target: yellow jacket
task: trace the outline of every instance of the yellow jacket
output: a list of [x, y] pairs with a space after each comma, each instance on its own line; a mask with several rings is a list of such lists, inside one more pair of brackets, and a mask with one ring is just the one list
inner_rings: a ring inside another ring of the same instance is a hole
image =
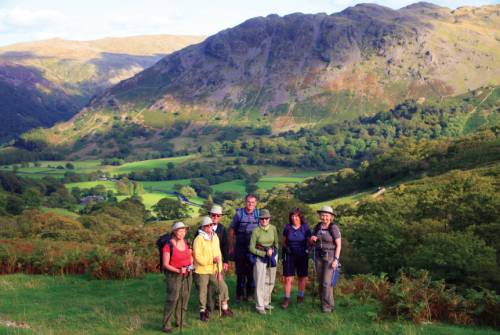
[[218, 264], [218, 271], [222, 273], [222, 257], [220, 248], [219, 244], [219, 240], [216, 234], [213, 235], [211, 240], [205, 240], [201, 234], [195, 238], [193, 245], [193, 255], [194, 259], [195, 273], [200, 274], [216, 274], [216, 267], [213, 262], [214, 258], [218, 256], [220, 260]]

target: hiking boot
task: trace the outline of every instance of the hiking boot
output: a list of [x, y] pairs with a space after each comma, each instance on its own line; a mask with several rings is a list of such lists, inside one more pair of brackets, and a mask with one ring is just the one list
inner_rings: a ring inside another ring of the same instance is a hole
[[283, 298], [281, 305], [281, 306], [283, 309], [287, 309], [289, 307], [290, 299], [285, 297], [286, 298]]
[[266, 311], [264, 310], [257, 309], [257, 311], [256, 309], [257, 313], [261, 314], [262, 315], [266, 315]]
[[297, 304], [302, 304], [304, 301], [304, 297], [297, 296]]
[[248, 303], [249, 302], [253, 302], [254, 300], [254, 299], [253, 295], [249, 295], [247, 298]]
[[167, 327], [165, 326], [162, 330], [162, 332], [167, 333], [171, 333], [173, 332], [173, 328], [171, 327]]
[[207, 322], [209, 319], [208, 313], [204, 311], [200, 311], [200, 320], [204, 322]]
[[265, 306], [265, 310], [270, 310], [274, 309], [274, 306], [270, 305], [266, 305], [268, 306]]
[[225, 317], [232, 317], [234, 315], [231, 309], [229, 308], [228, 308], [224, 310], [223, 308], [222, 312], [222, 316]]
[[244, 300], [244, 296], [241, 295], [236, 297], [236, 302], [238, 303], [242, 303]]

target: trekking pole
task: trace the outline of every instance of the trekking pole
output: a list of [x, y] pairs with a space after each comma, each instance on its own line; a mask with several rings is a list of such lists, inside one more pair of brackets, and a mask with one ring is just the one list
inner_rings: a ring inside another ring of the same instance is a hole
[[316, 294], [317, 294], [316, 289], [316, 282], [317, 278], [316, 267], [316, 248], [315, 244], [312, 248], [313, 269], [313, 276], [314, 276], [312, 284], [312, 288], [313, 292], [312, 295], [313, 303], [314, 305]]
[[184, 282], [185, 276], [181, 274], [181, 307], [180, 324], [180, 332], [182, 335], [183, 329], [183, 327], [184, 301], [183, 293], [184, 289]]
[[220, 278], [220, 274], [218, 266], [218, 263], [214, 263], [215, 268], [215, 273], [217, 281], [218, 294], [219, 310], [219, 317], [223, 316], [222, 315], [222, 310], [221, 293]]
[[[268, 256], [268, 262], [266, 270], [268, 272], [269, 276], [269, 284], [271, 283], [272, 279], [271, 271], [272, 267], [272, 259], [270, 259], [274, 256], [270, 255], [272, 256]], [[272, 315], [272, 308], [271, 304], [272, 290], [270, 290], [268, 291], [269, 299], [269, 314]]]

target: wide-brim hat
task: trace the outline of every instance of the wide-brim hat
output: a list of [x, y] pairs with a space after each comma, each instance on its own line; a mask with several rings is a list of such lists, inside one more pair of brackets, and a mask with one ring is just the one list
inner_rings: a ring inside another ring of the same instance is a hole
[[209, 212], [210, 214], [214, 214], [223, 215], [222, 208], [220, 205], [213, 205]]
[[201, 227], [208, 226], [206, 225], [211, 225], [213, 222], [211, 218], [207, 216], [203, 216], [205, 217], [202, 217], [201, 223]]
[[265, 209], [262, 209], [260, 212], [259, 219], [267, 218], [271, 218], [271, 216], [269, 210]]
[[172, 227], [172, 232], [174, 232], [176, 230], [183, 228], [187, 229], [189, 228], [185, 223], [181, 222], [176, 222]]
[[337, 216], [337, 214], [336, 214], [331, 206], [323, 206], [316, 212], [321, 213], [328, 213], [334, 216]]

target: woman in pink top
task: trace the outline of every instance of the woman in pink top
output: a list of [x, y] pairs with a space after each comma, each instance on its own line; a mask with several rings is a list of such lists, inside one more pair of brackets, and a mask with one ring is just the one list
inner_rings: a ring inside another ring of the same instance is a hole
[[165, 244], [162, 255], [162, 262], [166, 278], [166, 298], [164, 308], [163, 332], [170, 334], [173, 330], [171, 323], [173, 315], [175, 318], [176, 326], [180, 327], [185, 325], [190, 292], [192, 284], [192, 268], [193, 260], [192, 251], [188, 243], [185, 238], [187, 227], [183, 222], [176, 222], [173, 227], [170, 242]]

